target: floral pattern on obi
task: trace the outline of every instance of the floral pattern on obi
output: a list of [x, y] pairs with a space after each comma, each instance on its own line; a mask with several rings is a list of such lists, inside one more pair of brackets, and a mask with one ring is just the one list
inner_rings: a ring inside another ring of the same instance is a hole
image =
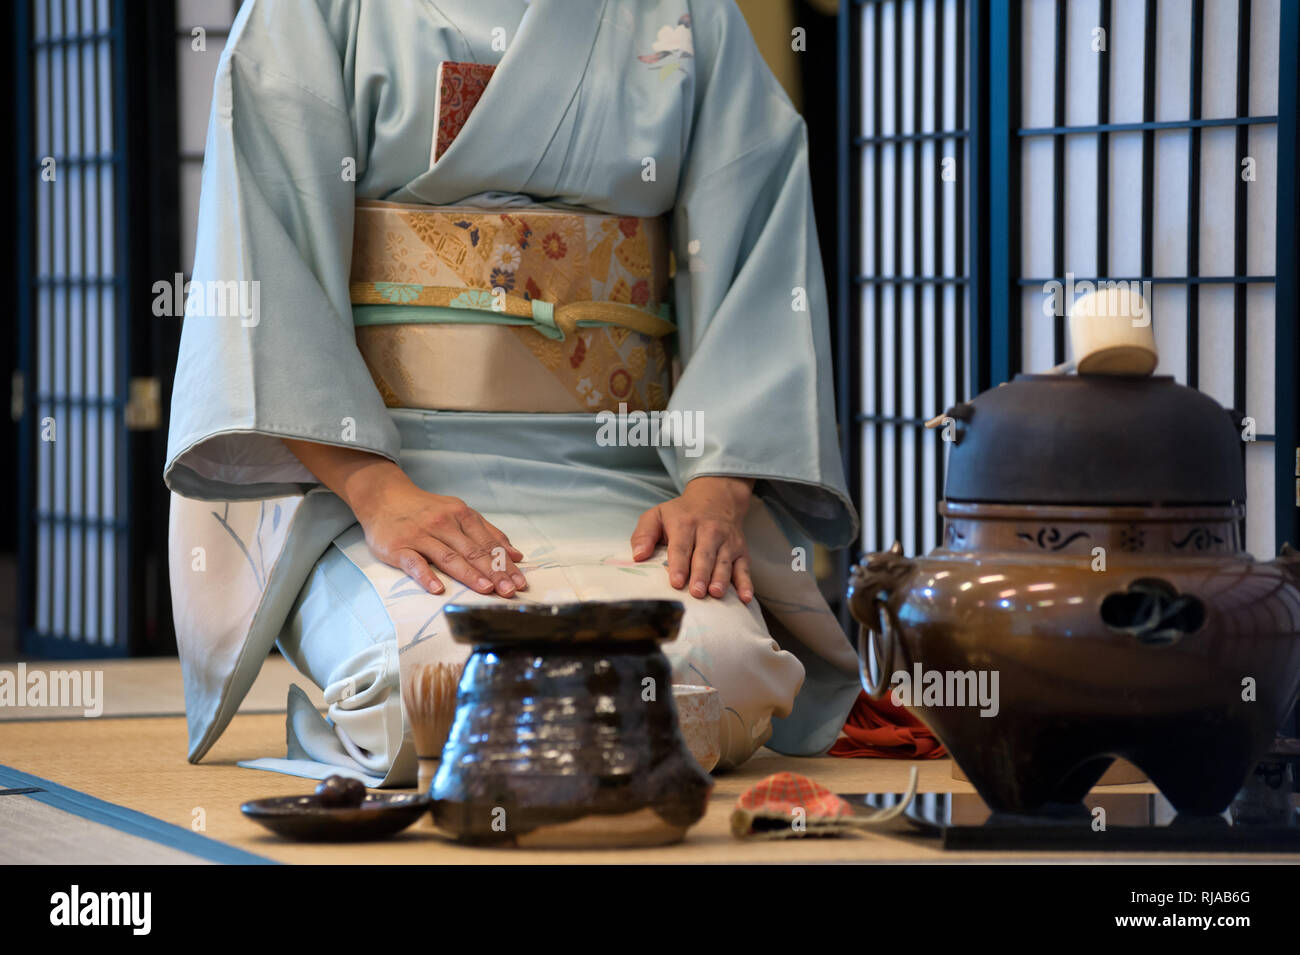
[[575, 302], [616, 302], [633, 305], [651, 315], [662, 315], [668, 305], [668, 225], [663, 217], [648, 219], [571, 212], [542, 208], [516, 209], [500, 212], [367, 201], [358, 203], [355, 221], [351, 288], [353, 304], [394, 304], [400, 294], [400, 304], [447, 304], [436, 290], [499, 289], [517, 292], [525, 300], [537, 299], [559, 306]]
[[[571, 397], [573, 410], [659, 410], [666, 407], [671, 380], [668, 347], [660, 332], [638, 330], [646, 320], [664, 325], [671, 311], [667, 220], [580, 213], [541, 207], [489, 210], [362, 201], [356, 210], [350, 291], [353, 305], [428, 306], [481, 311], [519, 321], [500, 330], [516, 339]], [[367, 329], [362, 353], [388, 405], [413, 407], [402, 396], [415, 394], [401, 383], [418, 381], [422, 370], [403, 358], [405, 336], [395, 330], [440, 320], [414, 311], [410, 325], [388, 316], [392, 332]], [[580, 308], [576, 333], [558, 334], [552, 314]]]

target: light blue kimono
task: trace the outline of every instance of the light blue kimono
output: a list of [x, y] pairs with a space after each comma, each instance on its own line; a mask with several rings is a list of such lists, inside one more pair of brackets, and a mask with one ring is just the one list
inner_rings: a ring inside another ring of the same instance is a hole
[[[811, 582], [810, 539], [838, 548], [854, 540], [858, 522], [844, 488], [834, 417], [825, 288], [813, 218], [803, 122], [763, 62], [741, 15], [729, 0], [385, 0], [248, 0], [241, 9], [218, 67], [203, 175], [194, 284], [256, 283], [257, 314], [209, 314], [193, 304], [185, 320], [171, 416], [166, 482], [173, 492], [172, 581], [187, 697], [191, 760], [200, 759], [225, 727], [275, 641], [326, 691], [332, 719], [346, 721], [357, 672], [380, 672], [391, 689], [391, 629], [357, 546], [360, 535], [346, 506], [316, 482], [279, 440], [286, 437], [364, 449], [400, 462], [421, 487], [460, 496], [512, 536], [538, 545], [574, 533], [625, 552], [638, 513], [671, 497], [696, 475], [738, 475], [757, 479], [758, 518], [767, 553], [754, 555], [756, 586], [767, 615], [745, 610], [731, 593], [739, 627], [757, 627], [783, 676], [758, 742], [800, 755], [822, 752], [833, 742], [857, 693], [855, 656]], [[386, 409], [355, 344], [348, 287], [354, 204], [358, 198], [485, 207], [543, 202], [626, 216], [672, 215], [677, 346], [683, 370], [668, 407], [703, 413], [703, 449], [596, 449], [591, 416], [443, 413]], [[458, 138], [433, 166], [434, 82], [442, 60], [493, 62], [498, 68]], [[399, 782], [394, 747], [361, 747], [366, 774]], [[403, 732], [395, 692], [385, 704], [386, 733]]]

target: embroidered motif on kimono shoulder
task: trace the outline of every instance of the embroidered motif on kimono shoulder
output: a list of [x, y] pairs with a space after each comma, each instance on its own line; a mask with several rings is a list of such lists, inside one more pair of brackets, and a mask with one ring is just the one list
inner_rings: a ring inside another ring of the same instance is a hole
[[646, 64], [649, 69], [659, 71], [661, 79], [665, 79], [680, 69], [685, 70], [685, 62], [693, 57], [693, 44], [691, 32], [691, 18], [689, 14], [683, 14], [675, 25], [665, 25], [660, 27], [650, 53], [638, 55], [637, 59]]

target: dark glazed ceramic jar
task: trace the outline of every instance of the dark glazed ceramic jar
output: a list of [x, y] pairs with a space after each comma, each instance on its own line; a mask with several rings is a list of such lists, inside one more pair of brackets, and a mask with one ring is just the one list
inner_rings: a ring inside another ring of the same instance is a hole
[[912, 691], [907, 705], [935, 731], [992, 811], [1034, 813], [1053, 803], [1077, 804], [1117, 755], [1139, 765], [1182, 814], [1217, 813], [1226, 808], [1274, 737], [1300, 689], [1300, 561], [1289, 547], [1272, 563], [1257, 563], [1244, 549], [1240, 531], [1245, 495], [1240, 439], [1230, 414], [1204, 395], [1165, 378], [1108, 378], [1100, 376], [1022, 376], [947, 412], [950, 448], [943, 517], [943, 544], [926, 558], [908, 559], [899, 548], [866, 556], [850, 580], [850, 604], [859, 623], [864, 687], [881, 696], [896, 682]]
[[676, 638], [684, 608], [676, 601], [643, 600], [546, 606], [448, 606], [447, 611], [453, 638], [474, 647], [459, 686], [455, 719], [431, 790], [437, 827], [468, 843], [531, 846], [620, 846], [665, 844], [678, 841], [704, 815], [712, 781], [690, 754], [678, 727], [670, 666], [658, 643]]

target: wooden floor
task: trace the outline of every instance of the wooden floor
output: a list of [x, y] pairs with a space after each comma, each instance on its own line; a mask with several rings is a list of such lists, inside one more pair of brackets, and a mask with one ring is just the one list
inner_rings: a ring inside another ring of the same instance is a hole
[[[463, 848], [422, 825], [388, 841], [348, 846], [291, 843], [270, 835], [240, 814], [239, 803], [252, 798], [309, 792], [313, 781], [239, 768], [236, 761], [284, 754], [284, 717], [279, 713], [241, 713], [202, 765], [191, 765], [184, 759], [186, 735], [183, 716], [155, 716], [0, 722], [0, 763], [190, 830], [195, 819], [202, 818], [206, 836], [257, 855], [288, 863], [395, 863], [524, 864], [566, 862], [629, 863], [962, 862], [999, 861], [1194, 861], [1186, 855], [1055, 854], [946, 852], [925, 837], [873, 835], [858, 838], [741, 842], [729, 835], [729, 814], [740, 792], [768, 773], [785, 770], [804, 773], [836, 792], [887, 792], [904, 790], [911, 762], [886, 760], [794, 759], [764, 750], [737, 772], [718, 777], [707, 815], [681, 845], [648, 850], [571, 852]], [[950, 760], [919, 762], [922, 791], [970, 791], [967, 784], [953, 780]], [[68, 838], [47, 861], [96, 861], [95, 849]], [[1242, 861], [1294, 860], [1294, 856], [1256, 856], [1202, 856], [1197, 858]], [[155, 861], [170, 862], [174, 854], [160, 846]], [[1151, 791], [1149, 786], [1116, 787], [1114, 791]]]

